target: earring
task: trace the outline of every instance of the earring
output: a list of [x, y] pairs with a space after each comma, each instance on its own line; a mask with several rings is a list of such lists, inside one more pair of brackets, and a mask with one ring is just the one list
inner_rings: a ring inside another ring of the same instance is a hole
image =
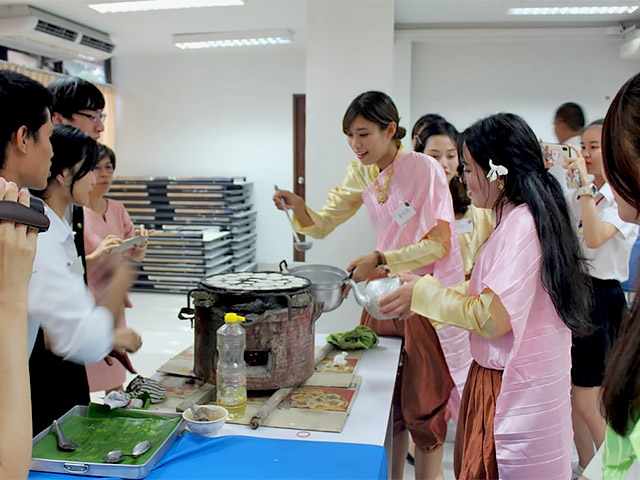
[[504, 183], [499, 183], [498, 185], [498, 189], [501, 191], [504, 190]]

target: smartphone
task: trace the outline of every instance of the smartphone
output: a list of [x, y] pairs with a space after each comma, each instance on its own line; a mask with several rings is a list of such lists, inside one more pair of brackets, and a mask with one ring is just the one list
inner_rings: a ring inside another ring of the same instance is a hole
[[124, 240], [121, 245], [112, 249], [110, 253], [116, 253], [124, 251], [138, 246], [143, 243], [143, 238], [140, 236], [134, 236]]
[[[540, 144], [542, 151], [544, 164], [546, 168], [550, 168], [556, 165], [559, 165], [565, 169], [569, 162], [569, 160], [572, 156], [570, 148], [566, 145], [560, 144], [541, 142]], [[574, 169], [572, 176], [567, 173], [567, 187], [570, 189], [575, 189], [581, 187], [581, 184], [578, 170]]]
[[567, 145], [551, 143], [541, 142], [540, 144], [542, 151], [544, 164], [546, 168], [550, 168], [555, 165], [566, 166], [568, 163], [570, 156], [570, 150]]

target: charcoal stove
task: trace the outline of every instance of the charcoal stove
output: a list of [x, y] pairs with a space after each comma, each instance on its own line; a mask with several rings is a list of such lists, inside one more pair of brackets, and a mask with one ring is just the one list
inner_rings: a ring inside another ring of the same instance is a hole
[[294, 275], [275, 272], [248, 272], [213, 275], [202, 278], [198, 287], [188, 293], [187, 306], [180, 311], [179, 318], [191, 321], [194, 332], [194, 371], [196, 376], [210, 383], [215, 383], [217, 358], [216, 331], [224, 322], [224, 314], [232, 312], [245, 317], [246, 344], [245, 357], [247, 364], [247, 386], [249, 390], [269, 390], [300, 385], [314, 372], [314, 346], [315, 322], [322, 312], [322, 302], [316, 301], [311, 293], [309, 280]]

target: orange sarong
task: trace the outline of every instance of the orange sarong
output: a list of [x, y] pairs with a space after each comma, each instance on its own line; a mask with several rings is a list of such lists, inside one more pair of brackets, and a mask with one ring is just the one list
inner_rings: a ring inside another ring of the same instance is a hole
[[494, 430], [495, 407], [502, 383], [502, 371], [484, 368], [474, 361], [471, 365], [463, 393], [456, 435], [454, 451], [454, 470], [456, 478], [491, 480], [498, 479], [498, 470], [495, 447]]

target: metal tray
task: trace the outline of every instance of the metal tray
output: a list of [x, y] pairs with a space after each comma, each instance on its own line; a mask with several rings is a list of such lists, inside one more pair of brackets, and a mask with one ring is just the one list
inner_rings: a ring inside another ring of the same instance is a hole
[[[30, 470], [45, 472], [71, 474], [86, 476], [115, 477], [129, 479], [138, 479], [146, 477], [178, 437], [184, 431], [183, 421], [181, 421], [150, 458], [143, 465], [127, 465], [100, 463], [69, 462], [58, 460], [31, 458]], [[62, 426], [73, 415], [86, 416], [88, 407], [77, 405], [57, 420]], [[51, 426], [34, 437], [32, 443], [34, 447], [46, 436], [51, 432]], [[151, 414], [171, 418], [181, 417], [181, 413], [173, 412], [155, 412]]]

